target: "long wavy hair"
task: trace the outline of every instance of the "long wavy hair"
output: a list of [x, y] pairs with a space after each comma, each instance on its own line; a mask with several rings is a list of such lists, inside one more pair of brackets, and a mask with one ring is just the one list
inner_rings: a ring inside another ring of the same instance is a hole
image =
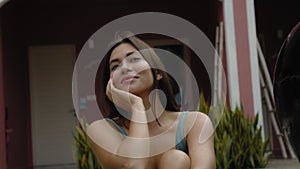
[[[124, 119], [120, 113], [119, 113], [114, 104], [110, 101], [106, 95], [106, 87], [109, 80], [110, 76], [109, 62], [112, 51], [118, 46], [124, 43], [128, 43], [135, 47], [138, 51], [142, 50], [144, 51], [140, 53], [148, 63], [150, 65], [154, 81], [153, 84], [153, 89], [159, 89], [163, 91], [166, 97], [167, 101], [165, 109], [171, 111], [180, 111], [180, 105], [176, 101], [174, 92], [179, 90], [177, 85], [172, 85], [171, 81], [173, 80], [171, 76], [167, 73], [166, 74], [165, 68], [160, 59], [151, 47], [137, 37], [133, 35], [126, 35], [123, 39], [118, 35], [110, 46], [111, 46], [109, 50], [104, 57], [98, 69], [95, 84], [96, 87], [95, 90], [97, 102], [100, 110], [103, 113], [104, 117], [112, 118], [119, 117], [120, 119]], [[158, 80], [155, 78], [158, 74], [162, 76], [162, 79]], [[156, 117], [156, 121], [158, 122], [159, 126], [160, 124]], [[159, 69], [153, 69], [157, 67]], [[156, 116], [154, 112], [154, 118]], [[156, 97], [152, 97], [153, 99]], [[148, 50], [143, 50], [144, 49]]]

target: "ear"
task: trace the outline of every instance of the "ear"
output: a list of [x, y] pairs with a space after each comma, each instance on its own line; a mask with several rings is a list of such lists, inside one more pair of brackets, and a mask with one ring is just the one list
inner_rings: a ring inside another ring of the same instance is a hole
[[162, 75], [158, 73], [157, 75], [156, 73], [156, 80], [160, 80], [164, 77]]

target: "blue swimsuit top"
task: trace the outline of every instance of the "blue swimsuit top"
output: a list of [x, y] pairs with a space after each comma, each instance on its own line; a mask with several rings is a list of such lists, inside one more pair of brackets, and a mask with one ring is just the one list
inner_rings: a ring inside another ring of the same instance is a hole
[[[188, 154], [188, 150], [186, 141], [184, 135], [184, 122], [187, 112], [182, 112], [180, 116], [179, 122], [177, 127], [176, 136], [176, 149], [179, 150], [180, 150]], [[121, 134], [122, 134], [124, 138], [125, 136], [126, 138], [127, 134], [124, 129], [117, 124], [114, 120], [107, 118], [105, 119], [110, 122], [115, 126], [117, 127]]]

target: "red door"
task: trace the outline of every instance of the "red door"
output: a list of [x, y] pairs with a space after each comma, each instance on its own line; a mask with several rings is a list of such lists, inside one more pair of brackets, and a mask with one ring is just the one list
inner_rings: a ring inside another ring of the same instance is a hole
[[[18, 47], [12, 46], [8, 43], [1, 43], [7, 41], [2, 41], [2, 34], [0, 29], [0, 169], [28, 169], [32, 168], [32, 161], [31, 138], [30, 120], [29, 101], [29, 95], [27, 62], [27, 57], [18, 50], [13, 50], [8, 54], [4, 53], [2, 49], [19, 49]], [[0, 28], [1, 28], [1, 21], [0, 24]]]

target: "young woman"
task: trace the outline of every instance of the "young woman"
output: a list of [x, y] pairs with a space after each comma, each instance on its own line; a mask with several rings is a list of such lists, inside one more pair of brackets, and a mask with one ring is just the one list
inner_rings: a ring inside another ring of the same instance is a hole
[[[102, 81], [95, 84], [100, 88], [96, 90], [97, 96], [97, 100], [101, 111], [107, 114], [106, 118], [95, 121], [88, 126], [87, 133], [93, 150], [103, 169], [117, 169], [121, 168], [144, 169], [211, 169], [216, 167], [215, 160], [213, 134], [208, 135], [206, 139], [199, 139], [206, 133], [212, 132], [213, 128], [210, 119], [205, 114], [198, 112], [191, 112], [179, 111], [180, 107], [175, 100], [174, 88], [171, 84], [171, 80], [159, 58], [151, 48], [138, 38], [134, 36], [128, 36], [115, 43], [104, 58], [98, 70], [98, 77]], [[159, 91], [163, 91], [165, 98], [162, 95]]]

